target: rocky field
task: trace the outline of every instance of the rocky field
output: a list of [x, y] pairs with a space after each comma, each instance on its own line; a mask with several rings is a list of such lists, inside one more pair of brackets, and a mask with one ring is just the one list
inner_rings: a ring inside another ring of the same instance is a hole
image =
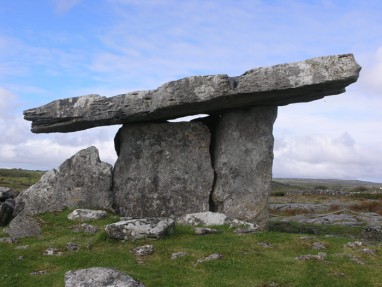
[[[178, 224], [170, 234], [160, 240], [146, 239], [127, 241], [109, 237], [105, 227], [121, 219], [109, 213], [99, 219], [77, 221], [71, 217], [73, 209], [39, 215], [35, 217], [41, 228], [41, 235], [36, 238], [23, 238], [11, 241], [0, 227], [0, 286], [76, 286], [75, 276], [108, 276], [126, 280], [134, 285], [116, 285], [121, 286], [381, 286], [382, 278], [381, 266], [382, 254], [381, 236], [382, 198], [379, 184], [360, 182], [316, 180], [274, 179], [270, 204], [270, 218], [269, 231], [238, 232], [228, 224], [199, 228]], [[1, 187], [10, 187], [19, 191], [25, 186], [38, 180], [42, 171], [0, 170]], [[86, 269], [84, 275], [72, 270]], [[142, 283], [131, 283], [132, 278]]]

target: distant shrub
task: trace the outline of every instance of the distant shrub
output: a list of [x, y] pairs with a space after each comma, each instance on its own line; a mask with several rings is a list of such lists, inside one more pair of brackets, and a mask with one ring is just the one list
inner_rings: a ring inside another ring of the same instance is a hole
[[365, 201], [355, 204], [352, 205], [348, 208], [351, 210], [359, 212], [373, 212], [382, 215], [382, 206], [381, 201]]
[[352, 192], [364, 192], [368, 191], [368, 188], [364, 186], [358, 186], [353, 188], [349, 191]]
[[282, 191], [275, 191], [277, 192], [273, 192], [272, 191], [271, 196], [282, 197], [286, 195], [286, 192]]
[[329, 188], [327, 186], [321, 185], [317, 185], [319, 186], [315, 186], [314, 189], [315, 190], [326, 190]]
[[382, 199], [382, 194], [380, 193], [369, 193], [365, 192], [363, 193], [353, 194], [349, 196], [353, 198], [364, 199], [372, 199], [376, 200], [378, 199]]

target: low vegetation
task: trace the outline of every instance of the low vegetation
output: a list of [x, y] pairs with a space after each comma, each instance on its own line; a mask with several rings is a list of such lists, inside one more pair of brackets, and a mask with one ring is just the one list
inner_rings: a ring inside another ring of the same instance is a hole
[[6, 187], [14, 189], [16, 191], [21, 191], [27, 188], [37, 182], [45, 172], [43, 171], [36, 171], [17, 169], [0, 169], [0, 187]]
[[[104, 225], [118, 221], [118, 217], [111, 214], [105, 219], [95, 222], [88, 222], [99, 227], [100, 231], [94, 235], [75, 232], [75, 228], [79, 223], [68, 220], [67, 216], [71, 210], [66, 210], [61, 212], [45, 214], [37, 217], [42, 227], [42, 236], [38, 238], [25, 238], [12, 243], [0, 243], [0, 286], [64, 286], [64, 275], [66, 271], [92, 267], [108, 267], [115, 268], [143, 282], [147, 287], [174, 286], [210, 287], [217, 286], [261, 286], [381, 286], [382, 278], [381, 266], [382, 256], [381, 239], [369, 241], [363, 235], [364, 227], [340, 227], [342, 226], [270, 222], [269, 231], [260, 232], [255, 234], [238, 235], [226, 226], [218, 227], [222, 233], [202, 236], [197, 236], [190, 227], [177, 226], [175, 232], [162, 240], [141, 240], [133, 242], [126, 242], [110, 239], [103, 229]], [[37, 181], [43, 173], [39, 171], [5, 170], [0, 169], [0, 186], [10, 187], [20, 191]], [[294, 182], [273, 183], [273, 200], [286, 202], [323, 201], [323, 196], [301, 196], [287, 195], [288, 191], [298, 188]], [[366, 200], [357, 198], [355, 203], [349, 205], [349, 209], [359, 212], [375, 212], [381, 214], [381, 200]], [[155, 254], [138, 258], [131, 253], [132, 248], [147, 244], [154, 244]], [[220, 260], [196, 264], [197, 259], [217, 252], [225, 256]], [[63, 253], [59, 256], [43, 255], [44, 251], [52, 246]], [[170, 254], [181, 251], [188, 252], [187, 256], [173, 260]], [[66, 246], [71, 241], [81, 248], [77, 251], [68, 251]], [[301, 255], [321, 255], [305, 260], [296, 259]], [[306, 188], [316, 188], [321, 183], [311, 182]], [[5, 237], [4, 228], [0, 228], [0, 237]], [[333, 204], [331, 210], [342, 208]], [[364, 242], [360, 245], [354, 244], [355, 241]], [[349, 196], [340, 200], [349, 201]], [[319, 246], [324, 249], [318, 250], [314, 247]], [[324, 185], [331, 188], [326, 181]], [[366, 191], [359, 194], [370, 194]], [[26, 249], [19, 248], [28, 245]]]
[[[380, 265], [382, 258], [382, 246], [372, 242], [357, 249], [345, 246], [354, 240], [348, 233], [336, 236], [292, 234], [272, 231], [240, 236], [232, 232], [227, 226], [218, 227], [223, 233], [203, 236], [196, 236], [191, 228], [178, 226], [175, 233], [162, 240], [141, 240], [133, 242], [122, 242], [108, 238], [102, 227], [106, 224], [118, 220], [112, 214], [106, 219], [96, 222], [102, 231], [94, 235], [73, 232], [76, 224], [66, 218], [70, 210], [57, 213], [38, 216], [44, 234], [39, 238], [20, 239], [16, 244], [0, 243], [1, 260], [0, 271], [0, 286], [64, 286], [64, 273], [69, 270], [99, 266], [115, 268], [128, 274], [144, 283], [147, 287], [172, 286], [329, 286], [375, 286], [382, 281]], [[154, 244], [156, 252], [152, 255], [136, 259], [131, 252], [133, 248], [146, 244]], [[224, 259], [196, 264], [197, 259], [213, 253], [223, 254]], [[295, 259], [302, 255], [313, 254], [317, 255], [319, 251], [326, 253], [323, 260], [301, 260]], [[51, 256], [43, 255], [44, 251], [53, 246], [64, 253], [59, 256]], [[79, 251], [66, 251], [67, 242], [73, 242], [81, 246]], [[171, 253], [180, 251], [187, 252], [188, 256], [172, 260]], [[324, 250], [314, 250], [315, 243], [324, 246]], [[17, 249], [17, 246], [29, 245], [28, 249]], [[367, 248], [374, 253], [364, 253], [363, 248]]]

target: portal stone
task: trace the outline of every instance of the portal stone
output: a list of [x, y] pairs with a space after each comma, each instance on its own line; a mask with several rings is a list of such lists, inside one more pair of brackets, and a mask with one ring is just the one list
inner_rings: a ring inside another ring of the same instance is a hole
[[274, 139], [272, 134], [273, 124], [277, 115], [277, 107], [256, 107], [246, 110], [238, 110], [225, 113], [221, 116], [214, 132], [213, 148], [214, 154], [214, 167], [216, 174], [216, 181], [212, 195], [213, 202], [215, 211], [223, 213], [229, 217], [251, 222], [258, 224], [262, 229], [266, 226], [268, 218], [268, 200], [271, 188], [273, 153], [273, 147]]
[[173, 215], [178, 216], [190, 213], [209, 211], [209, 199], [212, 188], [214, 177], [209, 150], [210, 140], [210, 134], [208, 128], [200, 123], [183, 123], [155, 123], [127, 124], [117, 133], [120, 153], [113, 172], [114, 207], [117, 213], [123, 216], [139, 218], [148, 217], [165, 217]]

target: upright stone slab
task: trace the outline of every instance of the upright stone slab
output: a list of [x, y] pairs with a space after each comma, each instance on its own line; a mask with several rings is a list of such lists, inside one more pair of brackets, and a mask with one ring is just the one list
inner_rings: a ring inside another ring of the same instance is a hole
[[216, 127], [213, 146], [214, 154], [214, 167], [216, 174], [216, 181], [212, 196], [216, 211], [224, 213], [229, 217], [256, 223], [262, 228], [266, 226], [268, 218], [268, 199], [271, 187], [273, 154], [273, 145], [274, 141], [272, 133], [273, 125], [277, 115], [277, 107], [254, 107], [248, 110], [239, 110], [228, 112], [222, 115]]
[[165, 217], [173, 215], [181, 215], [209, 210], [209, 199], [212, 188], [214, 176], [209, 150], [210, 140], [209, 129], [200, 123], [144, 123], [140, 124], [125, 124], [118, 133], [115, 141], [117, 144], [116, 148], [120, 153], [114, 169], [113, 176], [114, 207], [119, 215], [139, 218], [146, 217]]
[[32, 215], [61, 210], [67, 207], [74, 208], [112, 209], [112, 197], [111, 193], [112, 177], [112, 165], [100, 161], [98, 150], [94, 147], [90, 147], [80, 151], [60, 165], [58, 169], [54, 169], [46, 173], [42, 177], [37, 183], [21, 193], [17, 198], [16, 203], [16, 213]]

